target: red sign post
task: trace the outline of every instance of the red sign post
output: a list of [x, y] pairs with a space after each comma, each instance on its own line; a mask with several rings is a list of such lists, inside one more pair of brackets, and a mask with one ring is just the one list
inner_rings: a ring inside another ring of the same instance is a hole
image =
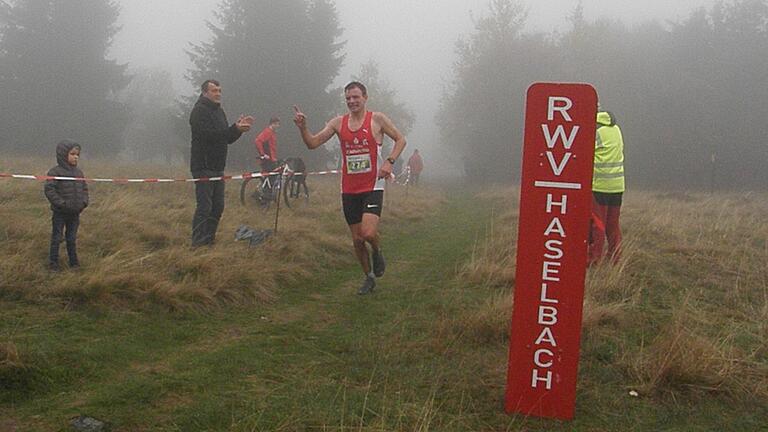
[[592, 202], [591, 188], [595, 137], [597, 96], [593, 86], [582, 84], [535, 83], [529, 88], [527, 94], [518, 237], [517, 261], [506, 398], [506, 412], [570, 420], [574, 414], [582, 314], [582, 307], [587, 259], [587, 244]]

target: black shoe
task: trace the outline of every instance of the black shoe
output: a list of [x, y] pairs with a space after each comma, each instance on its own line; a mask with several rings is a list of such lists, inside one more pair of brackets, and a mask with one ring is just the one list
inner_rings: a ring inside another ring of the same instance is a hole
[[372, 293], [376, 285], [375, 278], [368, 276], [367, 276], [363, 284], [358, 291], [359, 296], [360, 295], [366, 295]]
[[61, 270], [60, 266], [59, 264], [54, 262], [50, 262], [47, 267], [49, 271], [54, 272], [60, 272]]
[[382, 254], [380, 250], [378, 251], [373, 251], [372, 258], [373, 272], [376, 277], [380, 277], [385, 273], [386, 264]]

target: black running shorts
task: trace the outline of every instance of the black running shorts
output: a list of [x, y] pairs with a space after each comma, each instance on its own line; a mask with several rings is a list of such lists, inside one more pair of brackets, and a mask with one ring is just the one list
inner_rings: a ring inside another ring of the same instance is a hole
[[383, 190], [376, 190], [374, 191], [358, 194], [342, 194], [342, 200], [344, 215], [348, 225], [354, 225], [362, 222], [363, 213], [371, 213], [381, 217], [383, 202]]

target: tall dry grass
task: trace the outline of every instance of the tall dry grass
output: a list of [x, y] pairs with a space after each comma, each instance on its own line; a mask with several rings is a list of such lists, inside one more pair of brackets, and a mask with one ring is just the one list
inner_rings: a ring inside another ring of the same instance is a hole
[[755, 193], [703, 194], [662, 194], [646, 193], [629, 202], [628, 212], [637, 217], [632, 233], [637, 243], [636, 261], [629, 264], [634, 273], [630, 280], [648, 292], [642, 296], [666, 303], [657, 309], [647, 306], [639, 310], [653, 312], [664, 319], [654, 327], [656, 331], [634, 355], [625, 359], [630, 374], [648, 394], [681, 388], [692, 388], [760, 398], [768, 397], [768, 271], [768, 223], [764, 216], [768, 210], [768, 195]]
[[694, 389], [760, 398], [765, 398], [768, 384], [768, 365], [754, 356], [754, 352], [748, 352], [733, 340], [740, 336], [735, 332], [725, 329], [714, 335], [710, 334], [707, 318], [700, 309], [686, 302], [678, 306], [678, 310], [673, 313], [671, 321], [663, 325], [659, 334], [651, 338], [647, 346], [641, 346], [639, 351], [629, 358], [623, 359], [630, 374], [639, 385], [638, 390], [643, 393], [648, 394], [679, 389]]
[[8, 368], [17, 368], [23, 366], [17, 345], [9, 340], [4, 342], [0, 342], [0, 370]]
[[517, 215], [518, 196], [517, 191], [497, 186], [487, 189], [478, 195], [479, 199], [494, 203], [491, 219], [486, 229], [485, 237], [478, 240], [471, 251], [469, 259], [462, 264], [458, 270], [459, 277], [466, 282], [478, 285], [503, 288], [511, 286], [514, 281], [514, 271], [516, 251]]
[[[620, 351], [613, 359], [612, 367], [622, 370], [630, 386], [647, 395], [688, 390], [719, 392], [741, 397], [768, 398], [768, 220], [768, 195], [755, 193], [689, 194], [681, 193], [629, 192], [622, 210], [623, 258], [617, 265], [603, 265], [591, 268], [586, 281], [583, 324], [586, 340], [612, 340]], [[514, 271], [517, 200], [516, 193], [512, 189], [492, 192], [494, 202], [503, 202], [504, 196], [509, 206], [489, 228], [486, 241], [479, 244], [458, 274], [462, 281], [496, 290], [484, 307], [470, 311], [456, 319], [463, 332], [475, 338], [498, 341], [507, 333], [511, 311]], [[493, 317], [498, 313], [505, 315], [503, 321]], [[490, 332], [496, 337], [484, 338]]]
[[[354, 264], [348, 230], [341, 214], [337, 176], [310, 177], [311, 204], [298, 210], [281, 207], [278, 235], [257, 247], [249, 248], [247, 242], [234, 242], [234, 232], [242, 223], [258, 229], [273, 229], [275, 213], [244, 208], [238, 201], [239, 181], [227, 183], [226, 207], [218, 232], [216, 245], [209, 248], [190, 249], [191, 221], [195, 206], [194, 185], [183, 183], [161, 184], [124, 184], [90, 183], [91, 204], [82, 215], [77, 241], [82, 269], [50, 273], [46, 268], [51, 226], [49, 205], [42, 192], [43, 183], [26, 180], [0, 179], [0, 207], [3, 213], [0, 223], [0, 294], [5, 297], [37, 301], [52, 300], [75, 304], [94, 303], [123, 307], [159, 305], [172, 310], [201, 310], [222, 305], [236, 305], [269, 302], [287, 288], [301, 283], [309, 292], [318, 271], [343, 263]], [[387, 203], [382, 220], [382, 230], [390, 229], [390, 221], [419, 220], [440, 200], [422, 189], [412, 189], [407, 192], [394, 185], [386, 194]], [[128, 165], [84, 160], [80, 163], [88, 177], [186, 177], [184, 167]], [[35, 159], [3, 160], [0, 172], [44, 174], [54, 161]], [[63, 243], [60, 250], [62, 264], [67, 260]]]

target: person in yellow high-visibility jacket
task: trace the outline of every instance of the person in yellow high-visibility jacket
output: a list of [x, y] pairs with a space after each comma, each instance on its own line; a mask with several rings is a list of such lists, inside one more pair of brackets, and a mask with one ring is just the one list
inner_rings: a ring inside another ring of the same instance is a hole
[[[620, 258], [621, 250], [621, 233], [619, 220], [623, 194], [625, 190], [624, 167], [624, 145], [621, 131], [612, 113], [605, 111], [599, 110], [597, 116], [597, 128], [595, 146], [593, 180], [592, 186], [593, 196], [593, 210], [590, 236], [589, 263], [593, 264], [608, 256], [614, 264]], [[607, 250], [603, 250], [607, 238], [608, 245]]]

